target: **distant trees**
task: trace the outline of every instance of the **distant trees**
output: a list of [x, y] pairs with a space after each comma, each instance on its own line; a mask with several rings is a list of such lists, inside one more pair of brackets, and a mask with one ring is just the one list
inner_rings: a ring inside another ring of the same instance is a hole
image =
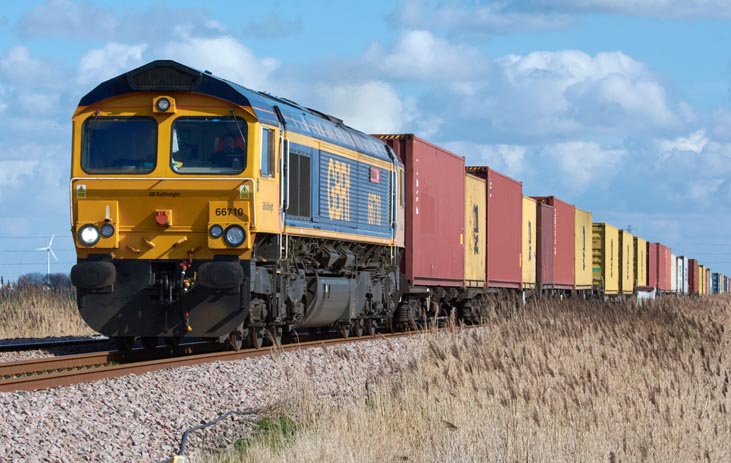
[[59, 273], [53, 273], [49, 275], [45, 275], [40, 273], [29, 273], [27, 274], [23, 274], [18, 277], [17, 284], [18, 287], [30, 287], [34, 286], [41, 287], [45, 286], [53, 290], [66, 289], [72, 286], [70, 278], [67, 274]]

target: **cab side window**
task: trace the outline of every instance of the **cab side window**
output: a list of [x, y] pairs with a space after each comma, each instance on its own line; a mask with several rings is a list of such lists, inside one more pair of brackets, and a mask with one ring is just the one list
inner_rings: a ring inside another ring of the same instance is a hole
[[261, 169], [261, 175], [269, 177], [273, 176], [274, 168], [273, 170], [274, 160], [274, 130], [266, 128], [262, 128], [261, 151], [261, 163], [260, 161]]

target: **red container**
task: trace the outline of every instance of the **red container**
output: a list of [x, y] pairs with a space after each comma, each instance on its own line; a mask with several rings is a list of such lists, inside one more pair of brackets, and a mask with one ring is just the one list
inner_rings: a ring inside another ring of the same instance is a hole
[[536, 201], [552, 206], [554, 210], [553, 243], [553, 283], [551, 288], [558, 289], [573, 289], [575, 282], [575, 206], [560, 200], [552, 195], [547, 197], [533, 197]]
[[554, 231], [555, 215], [554, 207], [542, 202], [537, 202], [537, 217], [538, 229], [537, 227], [536, 274], [538, 288], [553, 288], [554, 282], [554, 256], [555, 248], [554, 243], [555, 235]]
[[647, 261], [647, 280], [646, 285], [647, 287], [656, 288], [658, 287], [658, 247], [657, 243], [652, 243], [648, 242], [647, 245], [646, 259]]
[[699, 295], [699, 265], [697, 259], [688, 259], [688, 278], [689, 294]]
[[521, 263], [522, 241], [522, 183], [484, 166], [468, 166], [467, 172], [487, 180], [487, 268], [486, 283], [488, 287], [503, 288], [521, 288], [522, 278]]
[[657, 287], [659, 291], [667, 292], [671, 291], [671, 265], [674, 265], [671, 261], [671, 249], [660, 243], [655, 243], [657, 247]]
[[465, 170], [463, 158], [410, 134], [403, 135], [378, 135], [392, 148], [405, 166], [406, 221], [405, 228], [405, 251], [401, 269], [412, 286], [426, 285], [431, 286], [462, 286], [464, 279], [464, 251], [463, 247], [465, 186]]

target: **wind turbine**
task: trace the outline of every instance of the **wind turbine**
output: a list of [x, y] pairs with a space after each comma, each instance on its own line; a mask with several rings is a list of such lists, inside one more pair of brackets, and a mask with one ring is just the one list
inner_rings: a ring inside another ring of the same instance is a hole
[[50, 258], [52, 254], [54, 258], [58, 263], [58, 259], [52, 249], [52, 244], [55, 237], [55, 234], [53, 234], [49, 242], [48, 246], [35, 249], [37, 251], [46, 251], [47, 253], [47, 280], [50, 279]]

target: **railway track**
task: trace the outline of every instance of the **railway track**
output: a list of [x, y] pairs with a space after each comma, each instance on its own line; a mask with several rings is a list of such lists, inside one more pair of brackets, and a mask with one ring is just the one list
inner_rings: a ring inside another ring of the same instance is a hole
[[168, 349], [158, 349], [152, 353], [139, 349], [123, 355], [118, 351], [110, 351], [13, 362], [0, 363], [0, 392], [29, 391], [69, 385], [134, 374], [140, 374], [170, 368], [220, 361], [231, 361], [268, 355], [277, 352], [286, 352], [315, 347], [336, 345], [345, 343], [408, 335], [413, 333], [381, 333], [371, 336], [325, 339], [288, 344], [280, 346], [236, 351], [221, 351], [217, 345], [209, 343], [199, 343], [181, 346], [172, 351]]

